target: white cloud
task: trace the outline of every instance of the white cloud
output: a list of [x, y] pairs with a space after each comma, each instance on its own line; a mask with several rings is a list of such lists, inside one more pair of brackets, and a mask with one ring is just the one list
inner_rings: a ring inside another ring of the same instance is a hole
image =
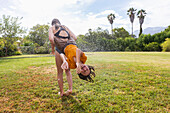
[[[1, 1], [0, 2], [1, 5], [0, 10], [0, 15], [2, 18], [2, 14], [9, 15], [16, 17], [16, 16], [23, 17], [22, 23], [24, 27], [29, 28], [30, 28], [37, 24], [44, 24], [51, 23], [52, 18], [58, 18], [61, 22], [63, 24], [69, 27], [76, 35], [83, 34], [87, 33], [89, 28], [94, 29], [98, 27], [100, 27], [104, 29], [108, 29], [110, 32], [110, 24], [108, 20], [107, 19], [107, 15], [111, 14], [109, 13], [114, 13], [116, 17], [113, 24], [114, 28], [120, 27], [124, 27], [127, 30], [131, 30], [131, 24], [128, 16], [124, 17], [116, 12], [119, 9], [109, 10], [104, 10], [98, 13], [92, 12], [85, 12], [86, 7], [87, 8], [97, 0], [11, 0], [3, 0]], [[168, 0], [163, 0], [165, 1], [159, 0], [131, 0], [127, 6], [122, 6], [125, 12], [131, 7], [137, 8], [138, 10], [141, 9], [145, 9], [147, 13], [144, 24], [143, 23], [143, 28], [149, 27], [160, 26], [168, 26], [170, 23], [169, 19], [170, 17], [170, 11], [169, 5], [170, 7], [170, 1]], [[134, 26], [134, 31], [139, 29], [139, 24], [138, 19], [139, 18], [135, 17]]]
[[12, 9], [15, 10], [17, 8], [14, 6], [8, 6]]
[[114, 23], [115, 25], [114, 27], [122, 25], [123, 27], [124, 25], [123, 24], [127, 23], [120, 15], [113, 10], [105, 10], [101, 12], [97, 13], [90, 12], [87, 14], [81, 10], [89, 6], [88, 5], [92, 4], [95, 0], [46, 0], [14, 0], [12, 3], [11, 8], [5, 9], [7, 10], [3, 12], [9, 12], [4, 14], [7, 14], [13, 16], [18, 16], [23, 17], [22, 23], [26, 28], [30, 28], [37, 24], [44, 24], [51, 23], [52, 18], [57, 18], [62, 22], [60, 23], [64, 24], [70, 28], [76, 35], [83, 34], [87, 33], [89, 28], [94, 29], [98, 28], [96, 27], [101, 27], [104, 29], [109, 29], [110, 31], [110, 25], [108, 20], [107, 19], [107, 15], [111, 13], [115, 13], [116, 19]]
[[127, 25], [125, 24], [128, 24], [127, 20], [123, 19], [122, 16], [121, 16], [113, 10], [106, 10], [95, 14], [92, 12], [90, 12], [86, 15], [85, 15], [84, 19], [83, 17], [76, 19], [76, 23], [73, 23], [73, 26], [77, 26], [77, 28], [75, 28], [79, 31], [77, 32], [84, 34], [88, 32], [88, 29], [94, 29], [92, 30], [99, 28], [97, 27], [101, 27], [103, 29], [108, 29], [110, 32], [110, 24], [107, 18], [107, 14], [108, 15], [111, 13], [115, 14], [116, 18], [117, 19], [115, 19], [113, 24], [114, 28], [117, 27], [123, 27], [127, 28]]
[[[1, 7], [0, 14], [2, 14], [1, 17], [4, 13], [6, 15], [10, 15], [16, 17], [16, 16], [23, 17], [22, 23], [26, 28], [30, 28], [37, 24], [44, 24], [51, 23], [51, 22], [53, 18], [57, 18], [60, 19], [61, 22], [67, 26], [73, 27], [73, 31], [80, 30], [75, 28], [75, 23], [78, 23], [75, 21], [79, 21], [81, 20], [79, 16], [81, 13], [81, 8], [84, 7], [85, 7], [94, 2], [94, 0], [15, 0], [11, 1], [1, 2], [3, 5], [3, 7]], [[10, 6], [7, 5], [11, 4], [10, 5]]]

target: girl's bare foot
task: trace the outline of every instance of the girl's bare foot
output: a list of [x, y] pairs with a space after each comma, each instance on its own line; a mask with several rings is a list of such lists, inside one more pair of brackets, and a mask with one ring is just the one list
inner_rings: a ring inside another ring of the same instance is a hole
[[63, 97], [63, 93], [58, 92], [58, 96], [59, 94], [62, 98]]
[[72, 92], [72, 90], [68, 90], [62, 95], [67, 96], [69, 96]]

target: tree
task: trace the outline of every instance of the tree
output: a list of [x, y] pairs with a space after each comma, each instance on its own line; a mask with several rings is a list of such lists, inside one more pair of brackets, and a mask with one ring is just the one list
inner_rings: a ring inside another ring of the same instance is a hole
[[142, 33], [142, 25], [144, 21], [144, 19], [146, 15], [147, 14], [145, 10], [142, 9], [138, 11], [137, 15], [139, 19], [140, 26], [140, 30], [139, 37]]
[[116, 41], [116, 51], [124, 51], [125, 49], [126, 44], [125, 46], [125, 40], [121, 38], [117, 38]]
[[3, 51], [4, 47], [4, 43], [2, 42], [4, 42], [2, 38], [0, 36], [0, 56], [4, 56], [4, 52]]
[[88, 42], [87, 42], [83, 39], [84, 37], [84, 35], [78, 35], [77, 38], [76, 43], [79, 48], [83, 51], [88, 51], [87, 47], [86, 49], [86, 44], [88, 44]]
[[116, 18], [114, 14], [111, 13], [111, 14], [107, 16], [108, 19], [111, 25], [111, 30], [113, 36], [113, 30], [112, 32], [113, 28], [113, 20]]
[[130, 20], [132, 24], [132, 38], [133, 36], [133, 24], [135, 16], [136, 11], [135, 13], [136, 9], [132, 8], [131, 7], [128, 11], [127, 9], [127, 15], [129, 15]]
[[170, 38], [166, 38], [166, 41], [161, 44], [162, 50], [164, 52], [170, 52]]
[[50, 46], [48, 36], [49, 25], [41, 25], [37, 24], [37, 25], [32, 27], [30, 30], [28, 35], [24, 37], [23, 41], [22, 45], [23, 43], [22, 49], [21, 47], [22, 52], [29, 54], [43, 54], [50, 53]]
[[126, 48], [125, 51], [129, 50], [127, 51], [136, 51], [137, 50], [137, 46], [136, 41], [138, 39], [131, 37], [127, 37], [126, 36], [125, 41]]
[[168, 32], [170, 31], [170, 25], [163, 31]]
[[114, 39], [112, 39], [112, 34], [111, 36], [107, 30], [104, 30], [98, 27], [97, 29], [93, 31], [90, 29], [89, 28], [89, 32], [84, 35], [80, 35], [78, 36], [76, 41], [79, 48], [83, 50], [84, 51], [109, 51], [114, 50]]
[[43, 46], [48, 40], [48, 35], [49, 25], [41, 25], [37, 24], [36, 26], [32, 26], [34, 27], [30, 29], [32, 30], [30, 30], [28, 39], [31, 41], [35, 44], [36, 42], [39, 46]]
[[121, 38], [126, 39], [124, 38], [129, 37], [129, 32], [127, 31], [122, 27], [121, 28], [117, 28], [113, 29], [113, 34], [115, 38]]
[[3, 15], [1, 20], [0, 23], [0, 34], [2, 38], [3, 43], [5, 51], [5, 56], [10, 55], [12, 55], [14, 51], [15, 52], [17, 50], [16, 47], [17, 49], [16, 41], [22, 36], [21, 34], [25, 33], [26, 30], [19, 25], [22, 23], [18, 22], [23, 18], [13, 17]]
[[104, 37], [107, 39], [113, 39], [113, 36], [109, 34], [109, 31], [107, 30], [103, 30], [102, 28], [98, 27], [96, 31], [99, 36]]
[[142, 40], [144, 44], [148, 44], [152, 42], [154, 42], [154, 40], [150, 34], [145, 34], [144, 33], [143, 38]]
[[139, 38], [137, 38], [136, 43], [138, 47], [138, 51], [143, 51], [145, 46], [144, 39], [143, 41], [144, 34], [141, 34]]

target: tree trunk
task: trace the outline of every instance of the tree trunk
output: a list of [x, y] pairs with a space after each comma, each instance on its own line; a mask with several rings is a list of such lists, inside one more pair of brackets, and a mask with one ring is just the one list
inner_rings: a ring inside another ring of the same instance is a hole
[[142, 33], [142, 24], [140, 24], [140, 29], [139, 38]]
[[5, 49], [6, 51], [5, 56], [7, 56], [7, 55], [8, 50], [6, 46]]
[[132, 35], [131, 35], [133, 38], [133, 21], [132, 24]]
[[111, 32], [113, 36], [113, 24], [111, 24]]
[[48, 50], [48, 54], [50, 54], [50, 50], [49, 52], [50, 47], [50, 43], [46, 44], [49, 46], [47, 46]]

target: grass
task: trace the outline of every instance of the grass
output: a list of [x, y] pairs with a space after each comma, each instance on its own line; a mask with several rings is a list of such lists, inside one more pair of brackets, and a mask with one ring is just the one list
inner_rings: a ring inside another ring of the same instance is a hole
[[[170, 99], [169, 101], [170, 90], [169, 86], [170, 80], [170, 53], [154, 52], [96, 52], [94, 53], [85, 53], [88, 57], [87, 64], [95, 66], [96, 72], [95, 82], [91, 83], [81, 80], [77, 77], [75, 70], [71, 70], [73, 77], [73, 94], [67, 97], [60, 98], [58, 94], [59, 88], [57, 82], [57, 77], [54, 57], [49, 55], [28, 55], [16, 56], [0, 58], [0, 112], [69, 112], [86, 112], [109, 112], [113, 113], [122, 112], [133, 112], [140, 113], [147, 112], [153, 113], [157, 112], [158, 113], [162, 112], [163, 113], [170, 112]], [[65, 92], [68, 88], [68, 84], [64, 73], [64, 88]]]

